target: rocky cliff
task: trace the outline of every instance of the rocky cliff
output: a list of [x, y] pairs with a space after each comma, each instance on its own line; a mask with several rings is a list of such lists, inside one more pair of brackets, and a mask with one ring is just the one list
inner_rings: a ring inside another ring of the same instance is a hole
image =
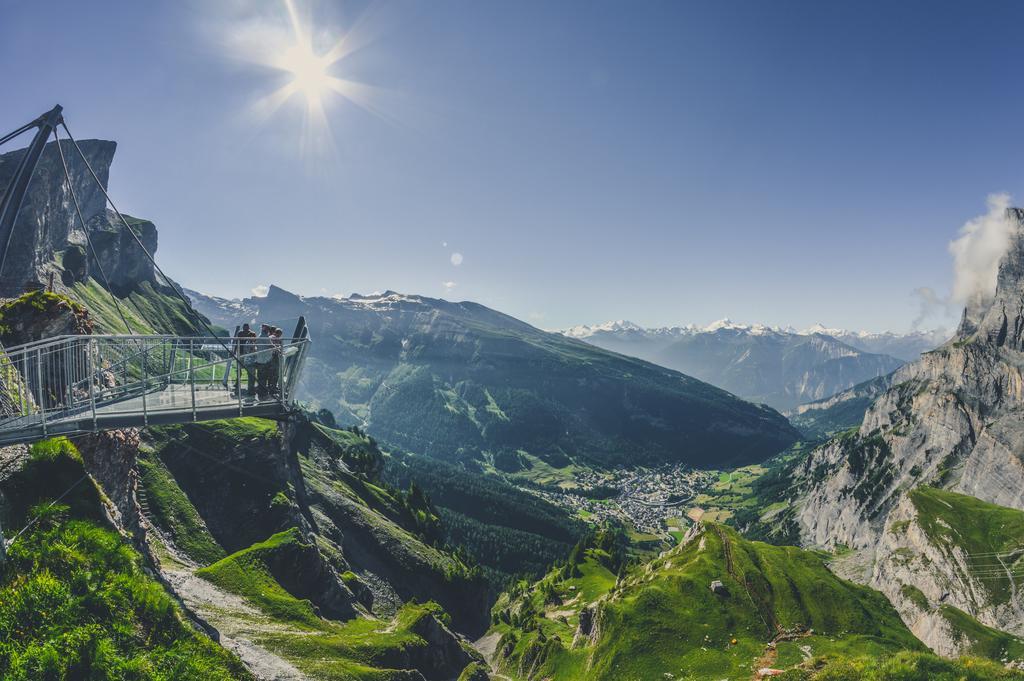
[[1014, 208], [1006, 214], [1017, 230], [999, 269], [995, 295], [968, 306], [956, 338], [894, 373], [890, 386], [871, 405], [858, 429], [845, 433], [817, 450], [796, 470], [797, 501], [795, 515], [805, 544], [831, 547], [846, 546], [859, 552], [855, 567], [850, 573], [885, 592], [924, 642], [945, 653], [961, 652], [978, 633], [964, 634], [965, 628], [988, 626], [1024, 635], [1016, 564], [1024, 543], [1024, 527], [1007, 537], [1009, 509], [1024, 509], [1024, 376], [1024, 212]]
[[[127, 227], [106, 206], [104, 196], [76, 151], [65, 142], [63, 147], [74, 192], [79, 201], [93, 250], [77, 216], [72, 196], [55, 142], [45, 146], [13, 232], [7, 258], [0, 276], [0, 297], [16, 298], [26, 291], [49, 287], [89, 307], [97, 332], [126, 332], [125, 318], [134, 333], [166, 332], [193, 333], [202, 328], [189, 306], [173, 294], [173, 283], [162, 279], [142, 249], [155, 254], [159, 238], [153, 222], [125, 215]], [[105, 188], [116, 148], [114, 141], [84, 140], [78, 143]], [[23, 150], [0, 155], [0, 193], [8, 186]], [[113, 303], [112, 296], [120, 302], [120, 312]]]
[[[69, 142], [62, 143], [72, 185], [80, 203], [84, 219], [100, 257], [92, 258], [88, 253], [86, 236], [75, 213], [71, 190], [66, 180], [56, 144], [51, 141], [44, 149], [13, 231], [4, 270], [0, 275], [0, 296], [15, 297], [28, 288], [46, 286], [52, 273], [56, 288], [67, 287], [77, 281], [85, 281], [90, 277], [97, 278], [101, 267], [121, 294], [141, 282], [155, 280], [153, 269], [136, 242], [112, 213], [108, 211], [103, 194], [92, 178], [85, 164]], [[79, 145], [105, 188], [116, 147], [114, 141], [82, 140]], [[0, 189], [7, 187], [25, 150], [0, 155]], [[157, 246], [156, 230], [151, 222], [133, 219], [133, 228], [151, 253]]]

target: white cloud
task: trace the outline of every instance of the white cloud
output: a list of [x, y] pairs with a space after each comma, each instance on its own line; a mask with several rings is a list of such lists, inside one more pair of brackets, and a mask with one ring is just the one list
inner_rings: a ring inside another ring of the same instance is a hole
[[970, 220], [961, 227], [958, 238], [949, 243], [948, 249], [954, 260], [954, 279], [951, 298], [953, 302], [961, 305], [983, 303], [991, 299], [995, 291], [999, 262], [1010, 246], [1010, 239], [1015, 226], [1006, 216], [1006, 209], [1010, 206], [1011, 198], [1007, 193], [989, 195], [987, 199], [988, 209], [987, 213]]
[[256, 297], [265, 297], [269, 291], [269, 287], [265, 285], [259, 285], [252, 288], [251, 291], [252, 295]]
[[454, 266], [458, 266], [462, 264], [463, 260], [463, 255], [458, 252], [453, 252], [450, 258], [451, 264]]
[[442, 247], [447, 248], [448, 244], [448, 242], [446, 241], [442, 241], [441, 243]]
[[456, 282], [452, 281], [446, 281], [441, 285], [448, 291], [450, 291], [456, 287]]

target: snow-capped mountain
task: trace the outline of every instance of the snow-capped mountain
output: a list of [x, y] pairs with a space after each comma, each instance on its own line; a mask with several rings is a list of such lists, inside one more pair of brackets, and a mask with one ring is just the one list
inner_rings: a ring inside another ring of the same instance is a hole
[[916, 360], [922, 353], [932, 350], [948, 340], [952, 333], [944, 329], [937, 329], [929, 331], [915, 331], [906, 333], [853, 331], [825, 327], [818, 324], [801, 332], [806, 334], [817, 333], [830, 336], [851, 346], [867, 352], [887, 354], [906, 361]]
[[705, 326], [694, 325], [648, 328], [623, 320], [591, 326], [576, 326], [562, 333], [606, 349], [648, 360], [699, 378], [751, 400], [760, 401], [779, 409], [791, 409], [799, 404], [826, 398], [861, 382], [892, 372], [906, 361], [940, 344], [945, 338], [937, 332], [908, 334], [853, 332], [816, 325], [804, 330], [759, 324], [744, 324], [722, 319]]

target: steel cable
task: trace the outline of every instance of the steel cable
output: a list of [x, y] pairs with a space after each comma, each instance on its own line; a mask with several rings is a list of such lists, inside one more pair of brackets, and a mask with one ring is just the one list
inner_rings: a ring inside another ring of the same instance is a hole
[[239, 360], [234, 350], [217, 335], [204, 317], [194, 310], [189, 299], [179, 289], [176, 283], [166, 275], [156, 262], [154, 258], [111, 199], [106, 189], [101, 182], [64, 121], [62, 119], [61, 124], [70, 140], [75, 147], [95, 182], [114, 212], [134, 239], [153, 266], [177, 297], [185, 303], [187, 309], [192, 311], [199, 322], [206, 330], [210, 337], [216, 338], [220, 344], [236, 362]]
[[87, 241], [88, 246], [107, 290], [111, 297], [118, 315], [121, 319], [130, 335], [135, 334], [131, 326], [123, 313], [120, 303], [112, 288], [92, 241], [90, 233], [82, 214], [80, 204], [73, 186], [69, 171], [59, 138], [57, 128], [54, 128], [54, 137], [61, 160], [66, 181], [73, 200], [78, 218]]

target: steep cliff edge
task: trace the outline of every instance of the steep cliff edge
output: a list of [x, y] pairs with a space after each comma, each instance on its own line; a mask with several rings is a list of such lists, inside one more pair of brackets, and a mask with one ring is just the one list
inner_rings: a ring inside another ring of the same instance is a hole
[[[89, 307], [98, 332], [125, 332], [125, 325], [111, 299], [112, 294], [122, 303], [121, 312], [136, 333], [162, 332], [193, 333], [199, 329], [193, 311], [173, 294], [172, 283], [161, 277], [143, 251], [154, 254], [158, 246], [158, 231], [152, 221], [126, 216], [127, 227], [107, 207], [104, 196], [76, 151], [65, 143], [64, 150], [72, 186], [80, 204], [88, 235], [79, 222], [56, 144], [51, 142], [45, 146], [14, 228], [6, 260], [0, 276], [0, 297], [15, 298], [27, 291], [49, 287]], [[79, 145], [105, 189], [116, 148], [114, 141], [82, 140]], [[0, 194], [8, 186], [24, 149], [0, 155]], [[95, 253], [87, 246], [90, 237]]]
[[[858, 429], [848, 431], [817, 450], [795, 471], [796, 495], [795, 517], [805, 545], [851, 548], [862, 553], [859, 568], [850, 573], [886, 593], [918, 635], [934, 649], [950, 654], [968, 649], [982, 635], [965, 633], [963, 629], [984, 625], [1024, 635], [1021, 599], [1016, 585], [1020, 575], [1017, 564], [1024, 541], [1024, 531], [997, 539], [986, 528], [1007, 508], [1024, 510], [1024, 376], [1024, 212], [1012, 208], [1005, 217], [1015, 226], [1010, 249], [1001, 262], [994, 296], [969, 304], [956, 338], [894, 373], [890, 386], [871, 405]], [[1011, 586], [993, 591], [992, 581], [1002, 573]]]

